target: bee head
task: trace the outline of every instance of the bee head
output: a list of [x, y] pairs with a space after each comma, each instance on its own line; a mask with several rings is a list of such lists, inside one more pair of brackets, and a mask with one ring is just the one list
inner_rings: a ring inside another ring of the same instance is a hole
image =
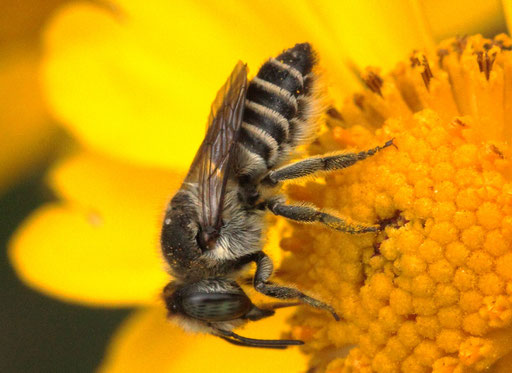
[[244, 319], [249, 320], [255, 320], [273, 314], [273, 311], [262, 310], [255, 306], [235, 281], [224, 279], [209, 279], [199, 281], [194, 283], [177, 286], [172, 282], [165, 287], [163, 296], [167, 307], [169, 317], [175, 315], [179, 315], [205, 322], [210, 322], [214, 323]]

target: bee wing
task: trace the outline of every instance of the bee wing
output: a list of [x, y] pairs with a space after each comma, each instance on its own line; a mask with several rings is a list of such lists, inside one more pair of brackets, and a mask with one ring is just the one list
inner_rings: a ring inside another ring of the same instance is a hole
[[199, 222], [204, 232], [217, 231], [220, 227], [222, 210], [227, 183], [231, 167], [232, 157], [241, 124], [248, 84], [247, 79], [247, 66], [239, 61], [227, 81], [217, 94], [216, 98], [212, 105], [208, 123], [206, 135], [195, 157], [186, 180], [190, 182], [197, 182], [199, 187]]

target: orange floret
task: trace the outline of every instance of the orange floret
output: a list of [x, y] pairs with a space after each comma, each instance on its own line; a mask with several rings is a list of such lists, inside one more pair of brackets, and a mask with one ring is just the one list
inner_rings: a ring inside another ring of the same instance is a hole
[[[323, 207], [336, 210], [350, 221], [383, 227], [379, 233], [353, 235], [327, 231], [323, 226], [288, 224], [281, 244], [290, 254], [283, 264], [282, 278], [332, 304], [344, 320], [339, 323], [332, 321], [329, 314], [305, 307], [300, 309], [291, 322], [294, 336], [308, 339], [307, 349], [318, 372], [424, 372], [447, 373], [484, 371], [512, 353], [512, 148], [509, 144], [512, 133], [512, 57], [512, 40], [503, 34], [491, 40], [478, 36], [451, 39], [441, 43], [436, 54], [413, 53], [408, 61], [400, 64], [387, 76], [374, 69], [364, 70], [363, 79], [369, 83], [369, 89], [352, 97], [340, 111], [343, 120], [327, 118], [329, 126], [311, 148], [311, 152], [358, 151], [380, 145], [393, 138], [395, 147], [388, 147], [377, 154], [346, 169], [325, 175], [323, 179], [289, 186], [287, 190], [291, 199], [304, 200]], [[382, 82], [378, 89], [371, 84], [376, 81]]]
[[442, 358], [437, 360], [433, 365], [432, 369], [432, 373], [456, 373], [456, 370], [458, 365], [458, 361], [456, 358], [450, 357], [444, 357]]
[[511, 323], [512, 319], [512, 305], [510, 302], [510, 298], [502, 295], [496, 296], [488, 296], [483, 299], [483, 306], [480, 308], [479, 313], [482, 318], [489, 321], [488, 322], [491, 327], [503, 327], [507, 326]]

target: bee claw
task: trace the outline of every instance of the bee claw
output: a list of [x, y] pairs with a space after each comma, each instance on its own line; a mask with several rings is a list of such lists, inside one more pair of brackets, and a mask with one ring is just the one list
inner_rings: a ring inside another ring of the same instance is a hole
[[339, 315], [336, 312], [332, 306], [325, 304], [323, 305], [325, 306], [321, 308], [323, 308], [331, 313], [331, 314], [335, 320], [336, 321], [341, 321], [341, 319]]
[[396, 144], [394, 142], [395, 138], [393, 138], [391, 139], [385, 143], [383, 147], [381, 148], [385, 148], [388, 147], [392, 145], [394, 147], [398, 150], [398, 148]]
[[336, 321], [338, 322], [342, 320], [341, 319], [335, 311], [331, 311], [331, 313], [335, 320]]

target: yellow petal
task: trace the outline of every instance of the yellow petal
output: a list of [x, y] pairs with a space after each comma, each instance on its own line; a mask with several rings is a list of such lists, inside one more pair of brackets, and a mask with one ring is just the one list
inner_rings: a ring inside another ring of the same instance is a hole
[[[266, 58], [297, 42], [308, 40], [318, 44], [320, 49], [337, 51], [326, 41], [327, 33], [321, 22], [307, 16], [309, 8], [304, 1], [296, 5], [285, 2], [275, 4], [275, 12], [269, 12], [266, 2], [245, 3], [232, 1], [221, 4], [214, 2], [156, 2], [149, 5], [139, 1], [127, 1], [120, 4], [120, 15], [112, 14], [106, 10], [90, 4], [74, 4], [61, 9], [45, 32], [46, 50], [44, 73], [46, 92], [54, 114], [88, 145], [109, 153], [139, 161], [186, 169], [203, 135], [211, 101], [238, 59], [248, 62], [253, 73]], [[347, 69], [330, 57], [330, 70], [336, 71], [340, 81], [349, 81]]]
[[[421, 1], [423, 10], [430, 26], [434, 37], [437, 41], [454, 36], [481, 33], [491, 37], [505, 30], [505, 21], [501, 1], [497, 0], [482, 1], [478, 0], [450, 1], [438, 0]], [[505, 0], [503, 3], [509, 2]]]
[[39, 61], [37, 54], [33, 51], [29, 45], [20, 45], [7, 48], [2, 48], [0, 60], [0, 193], [10, 184], [41, 162], [48, 153], [54, 143], [56, 129], [49, 121], [38, 84], [37, 70]]
[[95, 215], [70, 206], [48, 205], [39, 209], [21, 226], [11, 243], [9, 253], [11, 261], [20, 278], [29, 285], [47, 294], [63, 300], [95, 305], [122, 306], [150, 303], [156, 299], [166, 280], [158, 258], [157, 249], [148, 242], [138, 247], [132, 247], [131, 239], [139, 243], [136, 227], [128, 223], [124, 248], [119, 237], [110, 234], [107, 227], [97, 226], [98, 219]]
[[169, 279], [164, 270], [158, 247], [158, 238], [161, 215], [168, 198], [180, 186], [182, 177], [159, 170], [138, 168], [97, 156], [83, 154], [69, 159], [53, 171], [52, 182], [56, 190], [67, 202], [45, 206], [32, 215], [19, 229], [12, 240], [10, 254], [14, 265], [20, 276], [29, 284], [47, 293], [64, 299], [93, 304], [128, 305], [152, 302], [157, 298], [162, 288]]
[[344, 2], [320, 1], [314, 9], [325, 21], [346, 57], [358, 66], [363, 67], [367, 65], [377, 65], [384, 68], [390, 68], [399, 58], [404, 57], [414, 49], [430, 47], [432, 42], [431, 36], [427, 28], [422, 14], [415, 1], [405, 1], [395, 0], [383, 2], [366, 0], [355, 2]]
[[90, 146], [105, 152], [137, 160], [169, 165], [183, 169], [188, 166], [202, 135], [208, 107], [199, 113], [193, 109], [194, 101], [184, 102], [178, 98], [183, 93], [171, 82], [176, 81], [184, 85], [187, 78], [167, 65], [162, 59], [146, 51], [147, 47], [144, 41], [144, 35], [140, 35], [140, 40], [134, 36], [126, 21], [122, 23], [102, 8], [89, 4], [67, 6], [58, 15], [46, 33], [47, 54], [43, 68], [46, 93], [55, 116], [69, 127], [73, 134]]
[[94, 211], [104, 218], [108, 218], [119, 224], [119, 228], [131, 221], [138, 222], [143, 222], [147, 225], [154, 225], [161, 217], [164, 208], [168, 200], [180, 186], [184, 177], [183, 173], [172, 172], [160, 168], [136, 166], [97, 154], [84, 152], [69, 158], [53, 169], [49, 177], [51, 185], [61, 198], [78, 203], [83, 207]]
[[508, 0], [503, 0], [501, 1], [505, 15], [507, 25], [510, 35], [510, 33], [512, 29], [512, 2]]
[[[101, 373], [160, 372], [207, 372], [211, 373], [232, 372], [258, 373], [263, 372], [304, 372], [306, 368], [305, 358], [300, 353], [298, 348], [288, 348], [286, 351], [238, 347], [212, 336], [186, 334], [177, 326], [166, 320], [163, 308], [156, 308], [138, 312], [128, 319], [115, 336], [109, 350], [106, 358], [99, 370]], [[280, 338], [280, 331], [285, 329], [285, 318], [290, 315], [290, 310], [280, 310], [274, 317], [252, 323], [242, 330], [238, 331], [241, 335], [256, 338]]]

